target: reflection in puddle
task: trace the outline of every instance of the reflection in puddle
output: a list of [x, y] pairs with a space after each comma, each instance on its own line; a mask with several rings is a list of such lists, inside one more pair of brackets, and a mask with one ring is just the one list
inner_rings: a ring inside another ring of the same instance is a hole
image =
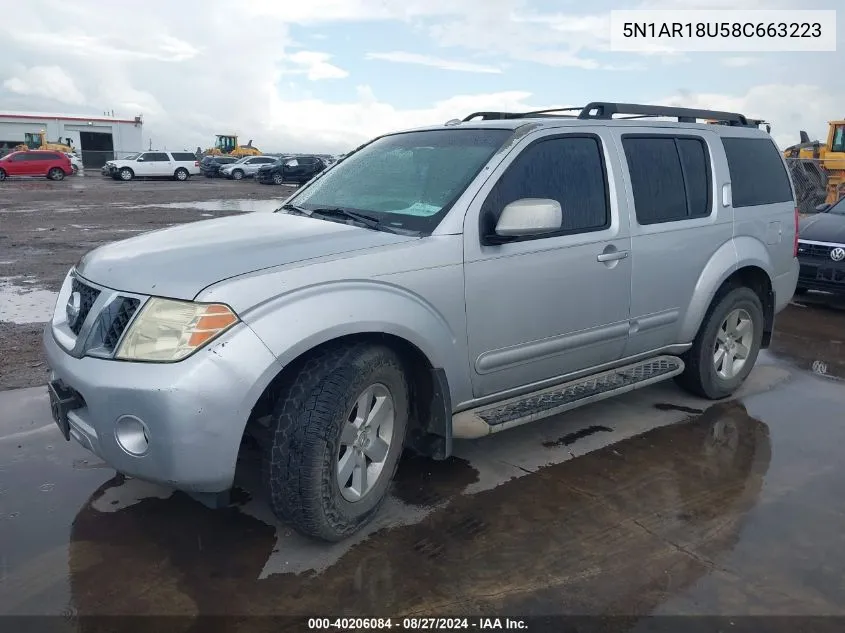
[[229, 211], [250, 213], [251, 212], [272, 212], [280, 207], [282, 202], [278, 199], [220, 199], [216, 200], [181, 202], [135, 205], [123, 207], [129, 209], [152, 208], [185, 209], [189, 209], [205, 211]]
[[[8, 322], [19, 324], [47, 322], [50, 318], [55, 306], [57, 293], [51, 291], [18, 285], [17, 278], [4, 277], [0, 279], [0, 322]], [[21, 280], [21, 283], [35, 283], [30, 280]]]

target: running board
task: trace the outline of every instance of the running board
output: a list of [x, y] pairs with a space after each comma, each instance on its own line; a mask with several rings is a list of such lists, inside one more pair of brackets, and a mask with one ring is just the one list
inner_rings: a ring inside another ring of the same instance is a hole
[[669, 379], [682, 373], [685, 367], [684, 362], [677, 356], [663, 355], [520, 396], [457, 413], [452, 418], [452, 433], [454, 438], [465, 439], [474, 439], [528, 423]]

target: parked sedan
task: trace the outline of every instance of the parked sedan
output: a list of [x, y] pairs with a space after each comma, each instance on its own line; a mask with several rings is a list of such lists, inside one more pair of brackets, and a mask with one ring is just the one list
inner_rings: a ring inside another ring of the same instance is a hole
[[299, 156], [295, 157], [283, 157], [271, 164], [260, 168], [255, 177], [260, 184], [275, 184], [279, 185], [285, 182], [294, 182], [302, 185], [327, 168], [327, 164], [322, 158], [313, 156]]
[[38, 150], [26, 150], [9, 153], [0, 160], [0, 180], [4, 180], [7, 176], [42, 177], [57, 181], [73, 174], [73, 168], [70, 160], [63, 152]]
[[845, 198], [832, 205], [824, 204], [817, 207], [818, 213], [803, 219], [799, 224], [798, 254], [800, 270], [796, 294], [802, 294], [809, 290], [816, 290], [845, 295]]
[[218, 177], [220, 175], [219, 171], [223, 166], [235, 163], [238, 159], [237, 157], [227, 156], [205, 156], [200, 162], [200, 170], [203, 175], [208, 178]]
[[238, 180], [249, 177], [253, 177], [260, 167], [275, 162], [278, 158], [271, 156], [245, 156], [231, 164], [222, 166], [219, 170], [219, 174], [224, 177], [231, 179]]

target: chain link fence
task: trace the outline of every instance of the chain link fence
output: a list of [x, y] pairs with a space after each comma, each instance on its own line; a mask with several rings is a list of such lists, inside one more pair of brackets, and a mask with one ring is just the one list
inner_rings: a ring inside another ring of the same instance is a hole
[[842, 161], [841, 172], [833, 171], [840, 167], [832, 160], [787, 158], [786, 161], [795, 189], [797, 206], [800, 214], [813, 214], [817, 212], [816, 207], [826, 202], [830, 194], [834, 193], [834, 201], [845, 197], [845, 160]]

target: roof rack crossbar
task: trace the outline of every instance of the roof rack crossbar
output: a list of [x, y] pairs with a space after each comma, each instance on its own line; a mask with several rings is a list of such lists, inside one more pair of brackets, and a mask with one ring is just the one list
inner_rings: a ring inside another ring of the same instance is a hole
[[577, 118], [582, 119], [612, 119], [615, 114], [636, 115], [647, 117], [661, 117], [676, 118], [678, 122], [694, 123], [698, 120], [715, 120], [730, 125], [747, 127], [751, 125], [744, 115], [738, 113], [710, 110], [684, 108], [669, 106], [661, 106], [608, 102], [592, 102], [583, 108]]

